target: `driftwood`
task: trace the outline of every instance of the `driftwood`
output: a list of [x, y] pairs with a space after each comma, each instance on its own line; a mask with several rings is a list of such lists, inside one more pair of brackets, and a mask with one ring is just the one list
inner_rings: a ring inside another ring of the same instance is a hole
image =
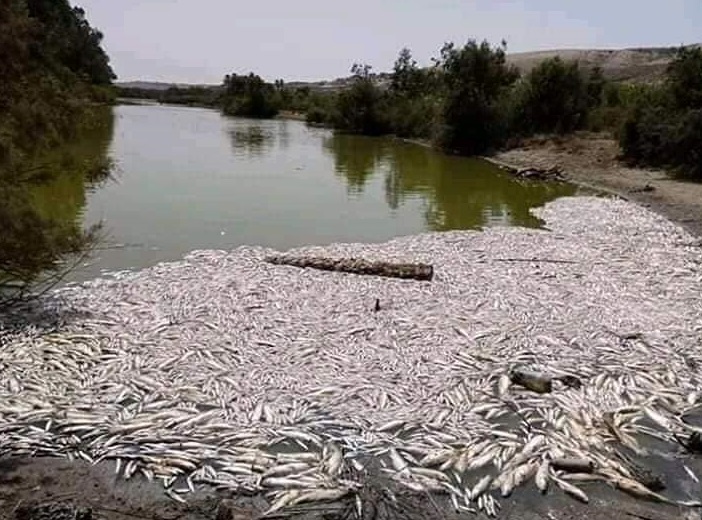
[[565, 179], [560, 169], [556, 166], [547, 169], [535, 168], [534, 167], [521, 169], [511, 170], [512, 175], [520, 179], [533, 180], [562, 181], [566, 180]]
[[385, 262], [372, 262], [355, 258], [335, 259], [315, 257], [270, 256], [265, 259], [266, 262], [278, 265], [286, 265], [298, 267], [350, 273], [364, 275], [372, 275], [405, 279], [412, 279], [422, 281], [430, 281], [433, 277], [433, 266], [424, 264], [397, 264]]

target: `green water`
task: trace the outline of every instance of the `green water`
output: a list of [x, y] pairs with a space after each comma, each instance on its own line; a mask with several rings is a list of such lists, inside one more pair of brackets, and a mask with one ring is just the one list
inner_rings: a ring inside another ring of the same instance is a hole
[[[83, 280], [107, 271], [151, 266], [160, 261], [176, 260], [193, 249], [230, 249], [243, 244], [265, 245], [283, 250], [298, 245], [353, 241], [376, 242], [407, 234], [454, 229], [472, 229], [500, 225], [537, 227], [541, 224], [528, 210], [558, 197], [575, 194], [576, 187], [560, 184], [518, 182], [490, 164], [479, 160], [448, 156], [420, 146], [387, 139], [340, 135], [295, 121], [278, 120], [266, 121], [227, 118], [212, 110], [166, 106], [116, 106], [108, 153], [114, 164], [114, 178], [92, 189], [83, 175], [68, 172], [54, 183], [37, 189], [37, 204], [58, 218], [78, 219], [85, 227], [102, 221], [107, 239], [102, 249], [72, 277]], [[77, 147], [86, 161], [106, 154], [105, 140], [94, 138]]]

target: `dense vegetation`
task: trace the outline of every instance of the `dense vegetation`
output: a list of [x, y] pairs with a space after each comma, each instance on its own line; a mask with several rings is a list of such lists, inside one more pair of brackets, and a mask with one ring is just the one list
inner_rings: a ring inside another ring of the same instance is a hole
[[89, 177], [101, 177], [109, 170], [107, 159], [73, 162], [65, 158], [58, 171], [46, 167], [42, 159], [56, 147], [88, 132], [94, 133], [107, 125], [104, 105], [112, 100], [113, 95], [110, 85], [115, 76], [101, 46], [102, 34], [90, 26], [82, 9], [70, 5], [67, 0], [4, 0], [0, 5], [0, 132], [0, 278], [0, 305], [22, 294], [48, 270], [54, 270], [65, 255], [83, 251], [94, 239], [94, 230], [86, 233], [77, 225], [69, 225], [39, 211], [32, 198], [32, 187], [78, 167]]
[[632, 106], [624, 123], [620, 138], [623, 153], [626, 158], [635, 164], [672, 168], [682, 176], [702, 180], [702, 48], [682, 48], [675, 59], [669, 66], [665, 83], [645, 90], [631, 102]]
[[523, 76], [505, 62], [505, 43], [495, 47], [470, 40], [461, 48], [449, 43], [442, 48], [432, 67], [420, 69], [408, 49], [401, 50], [389, 82], [380, 81], [368, 65], [353, 65], [351, 86], [344, 91], [310, 101], [307, 114], [308, 121], [327, 124], [345, 132], [373, 135], [388, 134], [431, 141], [449, 151], [468, 155], [481, 154], [535, 134], [565, 134], [584, 129], [610, 132], [619, 139], [624, 157], [637, 164], [670, 168], [688, 177], [702, 179], [702, 48], [680, 48], [669, 66], [664, 84], [629, 84], [606, 81], [600, 69], [583, 67], [577, 62], [565, 62], [559, 58], [547, 59]]
[[206, 107], [213, 108], [218, 106], [221, 98], [221, 89], [217, 89], [204, 86], [196, 86], [184, 87], [172, 86], [162, 90], [145, 88], [127, 87], [117, 87], [117, 93], [119, 97], [126, 99], [149, 99], [159, 103]]
[[589, 111], [600, 105], [604, 84], [600, 70], [585, 71], [576, 63], [566, 63], [557, 58], [544, 62], [524, 77], [506, 62], [506, 43], [492, 48], [488, 43], [470, 40], [462, 48], [450, 43], [444, 45], [431, 68], [420, 68], [407, 48], [402, 50], [395, 64], [389, 85], [379, 84], [368, 66], [354, 65], [351, 87], [326, 102], [326, 115], [318, 106], [308, 113], [308, 119], [329, 124], [342, 131], [375, 135], [389, 133], [404, 137], [431, 140], [446, 150], [468, 155], [480, 154], [505, 144], [510, 138], [527, 136], [536, 133], [566, 133], [582, 128], [587, 124]]

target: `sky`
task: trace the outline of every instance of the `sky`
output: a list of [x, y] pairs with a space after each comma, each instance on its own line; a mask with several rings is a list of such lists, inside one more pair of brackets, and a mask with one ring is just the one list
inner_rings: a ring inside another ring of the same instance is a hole
[[85, 9], [90, 24], [105, 33], [104, 45], [120, 81], [142, 80], [202, 84], [220, 83], [225, 74], [255, 72], [267, 80], [314, 81], [347, 76], [353, 62], [369, 63], [376, 72], [389, 71], [400, 49], [408, 46], [420, 65], [428, 65], [446, 40], [462, 45], [470, 38], [498, 43], [505, 38], [509, 53], [560, 48], [611, 48], [668, 46], [702, 42], [702, 0], [282, 0], [70, 0]]

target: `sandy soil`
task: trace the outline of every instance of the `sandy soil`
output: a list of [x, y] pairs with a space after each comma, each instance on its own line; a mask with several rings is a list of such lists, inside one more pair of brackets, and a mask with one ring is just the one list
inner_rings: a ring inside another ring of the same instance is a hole
[[560, 167], [568, 180], [583, 186], [606, 190], [656, 211], [684, 227], [695, 235], [702, 237], [702, 184], [673, 179], [662, 171], [633, 168], [628, 167], [618, 160], [619, 149], [616, 142], [604, 135], [584, 133], [558, 140], [537, 138], [526, 141], [521, 147], [499, 153], [490, 159], [515, 167], [534, 167], [541, 168], [555, 166]]

